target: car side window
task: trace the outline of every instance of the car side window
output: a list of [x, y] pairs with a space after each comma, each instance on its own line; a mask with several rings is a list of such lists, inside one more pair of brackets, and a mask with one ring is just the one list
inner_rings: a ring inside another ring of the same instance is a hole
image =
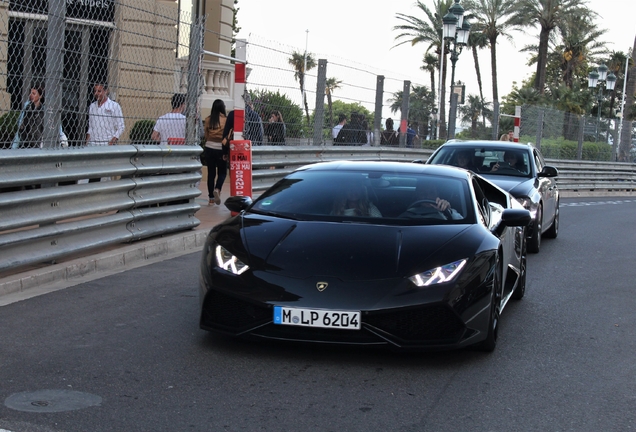
[[486, 227], [490, 227], [490, 207], [489, 203], [478, 182], [474, 178], [472, 182], [478, 209], [478, 216], [480, 220]]
[[537, 172], [538, 173], [542, 171], [545, 164], [544, 163], [543, 159], [539, 153], [535, 150], [533, 152], [533, 156], [535, 161]]

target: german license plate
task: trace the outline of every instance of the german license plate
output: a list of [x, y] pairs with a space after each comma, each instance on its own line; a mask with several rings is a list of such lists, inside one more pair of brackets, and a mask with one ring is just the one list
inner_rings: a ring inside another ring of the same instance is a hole
[[326, 328], [330, 328], [360, 330], [360, 311], [340, 311], [298, 308], [294, 308], [279, 306], [274, 306], [274, 324]]

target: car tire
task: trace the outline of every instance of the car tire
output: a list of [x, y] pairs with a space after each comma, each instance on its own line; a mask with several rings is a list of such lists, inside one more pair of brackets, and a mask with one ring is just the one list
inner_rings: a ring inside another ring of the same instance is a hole
[[550, 227], [545, 233], [546, 238], [555, 238], [558, 236], [559, 222], [559, 202], [557, 202], [556, 205], [554, 219]]
[[518, 282], [516, 287], [511, 297], [512, 299], [519, 300], [523, 298], [525, 294], [526, 286], [526, 268], [527, 263], [526, 248], [526, 243], [524, 240], [524, 246], [523, 244], [521, 258], [519, 268], [520, 266], [520, 273]]
[[528, 244], [527, 248], [529, 252], [534, 253], [538, 253], [540, 249], [541, 244], [542, 216], [542, 207], [543, 206], [539, 205], [533, 228], [532, 235], [528, 240]]
[[496, 347], [500, 318], [501, 292], [502, 288], [501, 284], [502, 274], [501, 264], [497, 261], [496, 266], [496, 271], [493, 280], [493, 291], [491, 299], [490, 317], [488, 325], [488, 329], [486, 339], [475, 346], [478, 351], [487, 352], [493, 352]]

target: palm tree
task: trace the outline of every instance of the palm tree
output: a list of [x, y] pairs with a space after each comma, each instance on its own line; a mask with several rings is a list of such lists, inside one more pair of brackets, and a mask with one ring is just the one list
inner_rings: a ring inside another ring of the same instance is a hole
[[[423, 19], [401, 13], [396, 14], [396, 18], [405, 24], [395, 25], [393, 29], [401, 32], [395, 38], [396, 41], [401, 40], [396, 46], [406, 43], [413, 45], [420, 43], [424, 43], [428, 44], [426, 52], [433, 52], [438, 56], [440, 64], [442, 63], [442, 43], [444, 43], [442, 31], [443, 25], [442, 19], [452, 4], [454, 0], [433, 0], [433, 10], [429, 9], [421, 0], [417, 0], [415, 6], [424, 14], [425, 18]], [[441, 94], [439, 94], [440, 106], [440, 138], [446, 137], [445, 112], [446, 72], [447, 62], [443, 61], [444, 66], [442, 72]], [[448, 55], [448, 49], [444, 49], [444, 56]]]
[[288, 61], [295, 71], [294, 77], [299, 82], [302, 100], [304, 104], [307, 122], [309, 124], [310, 118], [309, 120], [308, 104], [305, 95], [305, 73], [310, 70], [316, 67], [316, 62], [313, 56], [309, 53], [301, 53], [294, 51]]
[[459, 107], [459, 111], [461, 115], [461, 122], [471, 122], [471, 138], [477, 138], [478, 135], [477, 131], [478, 121], [480, 116], [484, 117], [485, 115], [491, 116], [492, 112], [489, 107], [490, 103], [483, 100], [483, 98], [472, 95], [468, 95], [468, 103]]
[[472, 17], [476, 20], [476, 24], [483, 33], [489, 42], [491, 54], [492, 81], [493, 101], [494, 104], [498, 103], [497, 66], [496, 46], [498, 36], [502, 35], [511, 39], [509, 31], [518, 27], [514, 13], [516, 8], [517, 0], [472, 0], [467, 2], [465, 8], [470, 11]]
[[587, 79], [587, 64], [589, 59], [606, 52], [605, 43], [598, 41], [606, 32], [606, 30], [600, 30], [588, 15], [572, 15], [565, 18], [558, 26], [558, 30], [561, 40], [561, 44], [554, 50], [560, 59], [560, 68], [562, 72], [562, 80], [568, 88], [573, 88], [574, 82], [577, 77]]
[[[472, 51], [478, 85], [479, 94], [483, 104], [485, 101], [483, 94], [483, 87], [478, 55], [478, 49], [482, 49], [488, 46], [488, 39], [478, 23], [472, 26], [469, 36], [468, 46], [470, 46]], [[485, 113], [482, 117], [482, 123], [485, 128]]]
[[[413, 86], [409, 96], [408, 122], [413, 125], [417, 124], [418, 130], [421, 125], [427, 125], [430, 118], [430, 115], [435, 105], [435, 100], [434, 93], [429, 90], [426, 86]], [[392, 113], [401, 112], [403, 97], [403, 91], [398, 91], [392, 94], [394, 96], [387, 101], [391, 104], [390, 109]]]
[[421, 67], [422, 70], [427, 71], [430, 75], [431, 86], [430, 88], [434, 98], [435, 96], [435, 74], [436, 70], [439, 70], [439, 57], [427, 52], [424, 56], [423, 60], [423, 64]]
[[337, 89], [341, 88], [342, 81], [332, 77], [326, 79], [325, 86], [325, 93], [327, 96], [328, 107], [329, 119], [329, 127], [334, 127], [333, 120], [332, 97], [333, 91]]
[[619, 148], [619, 161], [629, 161], [629, 157], [632, 140], [632, 124], [631, 120], [635, 119], [631, 116], [635, 104], [636, 82], [636, 37], [632, 48], [631, 59], [626, 86], [626, 100], [623, 125], [621, 131], [621, 140]]
[[519, 0], [516, 11], [516, 21], [518, 25], [531, 26], [540, 28], [537, 60], [537, 66], [534, 87], [542, 94], [544, 93], [546, 80], [546, 72], [548, 57], [548, 51], [549, 43], [552, 31], [569, 16], [574, 16], [574, 15], [595, 17], [598, 15], [585, 6], [585, 0]]

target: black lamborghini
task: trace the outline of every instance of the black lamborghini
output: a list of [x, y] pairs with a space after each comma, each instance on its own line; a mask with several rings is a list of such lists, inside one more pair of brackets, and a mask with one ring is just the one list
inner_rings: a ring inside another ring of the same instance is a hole
[[248, 197], [229, 197], [224, 204], [237, 214], [211, 230], [203, 250], [200, 278], [200, 328], [229, 335], [252, 338], [355, 345], [383, 345], [394, 349], [413, 350], [459, 348], [471, 345], [490, 352], [496, 345], [500, 315], [510, 298], [523, 298], [526, 282], [526, 240], [524, 231], [532, 216], [511, 195], [472, 172], [451, 167], [392, 162], [358, 162], [338, 161], [305, 166], [285, 177], [253, 201]]

